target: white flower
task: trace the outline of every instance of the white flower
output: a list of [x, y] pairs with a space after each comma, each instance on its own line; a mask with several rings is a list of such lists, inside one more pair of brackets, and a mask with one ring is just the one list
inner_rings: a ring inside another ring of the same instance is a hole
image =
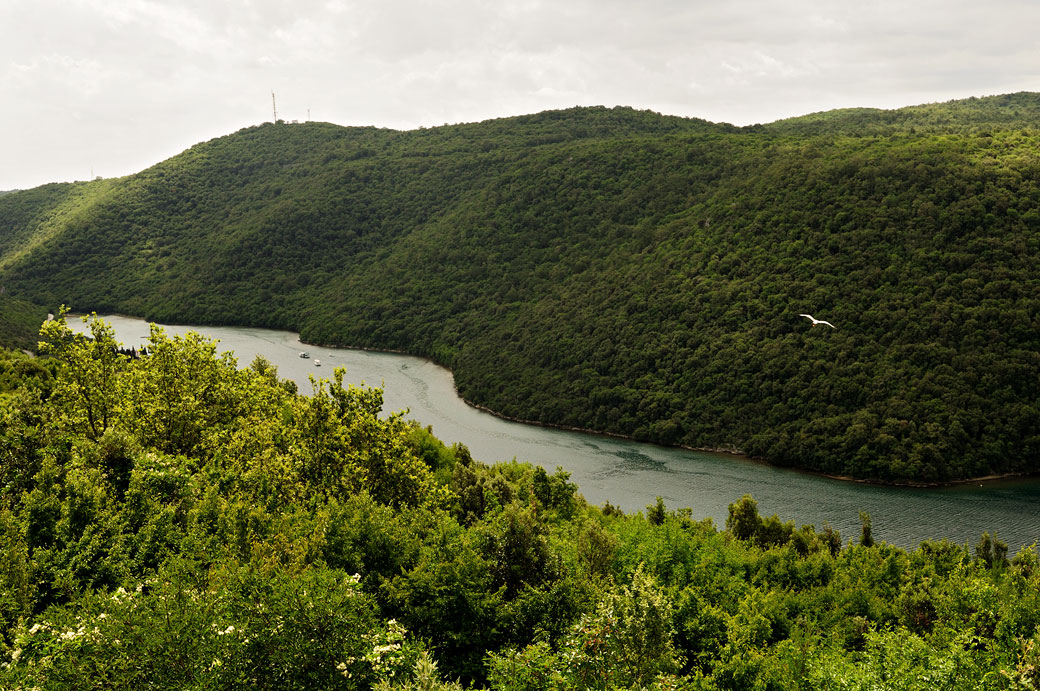
[[384, 645], [380, 646], [376, 646], [373, 650], [373, 654], [380, 658], [387, 653], [396, 651], [400, 649], [400, 644], [396, 643], [391, 643]]
[[23, 652], [21, 648], [17, 648], [11, 652], [11, 657], [12, 663], [16, 663], [19, 659], [22, 653]]

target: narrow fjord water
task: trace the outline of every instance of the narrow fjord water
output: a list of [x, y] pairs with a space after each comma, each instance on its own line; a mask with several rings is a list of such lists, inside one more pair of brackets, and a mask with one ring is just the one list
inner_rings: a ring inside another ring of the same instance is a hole
[[[669, 448], [591, 434], [563, 431], [504, 420], [469, 406], [456, 395], [451, 372], [420, 358], [360, 350], [322, 348], [303, 345], [296, 334], [255, 328], [166, 326], [167, 334], [179, 334], [193, 330], [220, 341], [219, 349], [233, 351], [242, 368], [260, 353], [277, 366], [281, 377], [295, 380], [303, 393], [311, 392], [309, 376], [331, 378], [333, 367], [346, 367], [345, 381], [384, 388], [384, 412], [408, 410], [407, 416], [433, 428], [434, 434], [446, 443], [463, 442], [475, 458], [487, 462], [512, 459], [539, 464], [551, 472], [558, 466], [566, 470], [588, 501], [601, 506], [606, 500], [628, 512], [642, 510], [660, 495], [671, 510], [689, 506], [695, 519], [711, 517], [718, 526], [724, 525], [729, 504], [747, 492], [757, 500], [760, 513], [819, 527], [826, 523], [840, 531], [845, 542], [859, 537], [859, 511], [871, 513], [875, 539], [911, 549], [926, 539], [946, 539], [973, 546], [985, 530], [1008, 542], [1012, 554], [1022, 546], [1040, 541], [1040, 480], [1014, 480], [931, 489], [892, 488], [839, 481], [773, 467], [735, 457]], [[108, 316], [121, 343], [137, 347], [148, 340], [148, 324], [140, 319]], [[82, 329], [81, 321], [70, 318], [70, 327]]]

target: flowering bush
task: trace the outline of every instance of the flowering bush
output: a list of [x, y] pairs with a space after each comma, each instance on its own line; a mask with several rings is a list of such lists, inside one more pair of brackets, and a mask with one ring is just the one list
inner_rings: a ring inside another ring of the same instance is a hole
[[398, 622], [380, 622], [373, 600], [360, 591], [359, 578], [329, 571], [307, 570], [296, 574], [282, 568], [251, 566], [215, 574], [211, 583], [192, 583], [175, 572], [130, 591], [121, 588], [110, 594], [96, 593], [83, 599], [77, 607], [52, 608], [46, 617], [18, 630], [4, 670], [7, 679], [28, 688], [143, 688], [230, 688], [242, 686], [287, 689], [340, 688], [370, 688], [375, 682], [407, 677], [420, 650]]

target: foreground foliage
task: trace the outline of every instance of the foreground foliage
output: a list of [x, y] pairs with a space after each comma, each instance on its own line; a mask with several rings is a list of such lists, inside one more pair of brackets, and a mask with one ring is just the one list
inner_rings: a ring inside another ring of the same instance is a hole
[[[837, 111], [746, 129], [625, 109], [585, 108], [411, 132], [305, 124], [265, 124], [205, 143], [134, 176], [73, 185], [53, 185], [0, 196], [0, 283], [44, 305], [70, 300], [81, 308], [138, 315], [161, 322], [241, 324], [295, 329], [308, 341], [410, 351], [449, 366], [464, 397], [508, 416], [613, 432], [666, 444], [739, 449], [779, 464], [887, 481], [924, 482], [1040, 470], [1040, 327], [1040, 286], [1035, 267], [1040, 256], [1040, 95], [1026, 93], [887, 111]], [[831, 320], [838, 329], [811, 328], [800, 312]]]
[[751, 496], [733, 503], [725, 530], [657, 502], [643, 516], [587, 506], [563, 470], [552, 473], [520, 463], [481, 464], [461, 444], [448, 448], [422, 427], [381, 411], [381, 390], [343, 387], [340, 373], [302, 396], [260, 357], [244, 369], [196, 334], [173, 338], [154, 328], [146, 356], [134, 360], [114, 352], [110, 326], [91, 319], [90, 338], [70, 332], [61, 314], [41, 330], [51, 360], [7, 387], [0, 413], [0, 687], [16, 689], [171, 688], [310, 688], [452, 689], [461, 685], [501, 689], [1013, 689], [1036, 688], [1040, 666], [1040, 560], [1032, 547], [1008, 558], [1006, 545], [986, 534], [976, 548], [927, 542], [911, 552], [872, 542], [867, 533], [844, 545], [837, 533], [760, 516]]

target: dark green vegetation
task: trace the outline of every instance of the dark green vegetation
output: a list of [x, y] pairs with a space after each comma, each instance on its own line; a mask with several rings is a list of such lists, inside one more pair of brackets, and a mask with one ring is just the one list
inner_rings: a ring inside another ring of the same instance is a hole
[[379, 417], [382, 392], [322, 381], [303, 397], [260, 357], [244, 370], [195, 333], [173, 338], [153, 328], [148, 355], [134, 361], [115, 353], [107, 325], [91, 322], [93, 340], [71, 334], [61, 318], [42, 329], [50, 359], [21, 378], [0, 380], [0, 512], [0, 687], [14, 689], [178, 688], [183, 689], [452, 688], [453, 682], [493, 689], [1028, 689], [1040, 683], [1040, 561], [1033, 546], [1011, 556], [1001, 541], [986, 534], [974, 549], [931, 541], [910, 552], [871, 541], [867, 515], [862, 536], [846, 543], [834, 532], [760, 516], [750, 496], [733, 503], [725, 530], [659, 503], [634, 516], [587, 505], [563, 471], [552, 473], [516, 463], [487, 466], [397, 416]]
[[47, 315], [47, 310], [40, 306], [2, 293], [0, 297], [0, 347], [16, 348], [30, 350], [35, 350], [37, 346], [37, 333], [39, 325]]
[[[623, 109], [584, 108], [481, 123], [407, 132], [317, 124], [260, 126], [204, 143], [139, 174], [118, 180], [51, 186], [0, 196], [0, 283], [37, 303], [136, 314], [153, 320], [267, 326], [297, 330], [308, 341], [410, 351], [452, 367], [461, 394], [506, 416], [613, 432], [668, 444], [740, 449], [778, 464], [895, 482], [940, 481], [998, 473], [1037, 472], [1040, 455], [1040, 253], [1040, 95], [1019, 94], [888, 111], [838, 111], [744, 129]], [[810, 328], [803, 311], [838, 325]]]

